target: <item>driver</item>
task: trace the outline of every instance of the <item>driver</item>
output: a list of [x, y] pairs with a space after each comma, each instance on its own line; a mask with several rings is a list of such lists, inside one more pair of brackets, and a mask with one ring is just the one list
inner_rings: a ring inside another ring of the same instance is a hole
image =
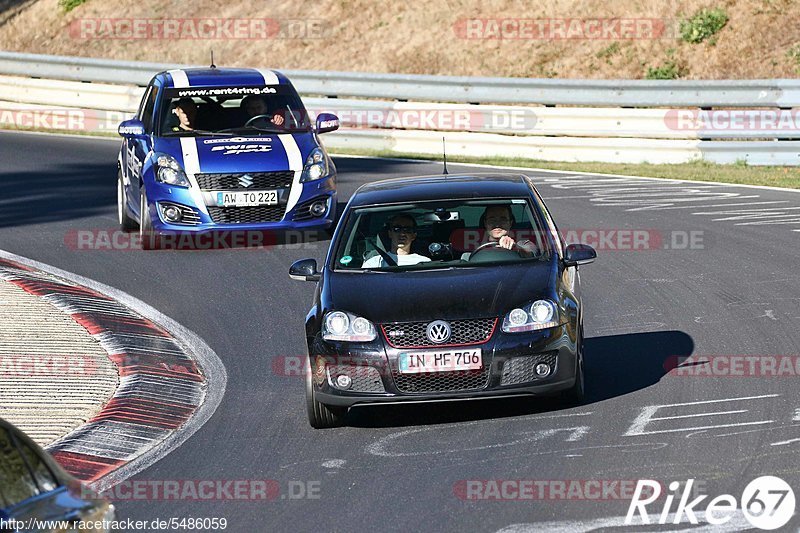
[[[429, 262], [430, 258], [412, 252], [411, 249], [412, 244], [416, 237], [416, 221], [412, 216], [404, 214], [392, 216], [387, 225], [388, 229], [388, 234], [391, 240], [391, 248], [388, 253], [398, 266], [405, 266], [417, 264], [423, 262]], [[362, 268], [374, 268], [390, 266], [381, 255], [377, 255], [368, 259], [362, 264]]]
[[181, 98], [175, 102], [172, 112], [178, 118], [178, 124], [172, 127], [172, 131], [193, 131], [195, 128], [195, 121], [198, 109], [194, 101], [190, 98]]
[[[521, 257], [528, 257], [532, 256], [537, 246], [529, 240], [522, 240], [518, 242], [509, 234], [515, 221], [510, 205], [493, 205], [486, 208], [480, 219], [485, 232], [485, 239], [481, 245], [489, 243], [496, 243], [498, 247], [509, 250], [512, 250], [516, 245], [517, 251]], [[468, 260], [472, 253], [466, 253], [462, 255], [462, 260]]]
[[264, 98], [258, 95], [248, 95], [242, 99], [240, 107], [246, 111], [248, 121], [257, 116], [265, 116], [273, 124], [279, 126], [283, 125], [285, 121], [284, 117], [279, 113], [272, 114], [271, 119], [269, 108]]
[[514, 221], [512, 212], [509, 206], [506, 205], [488, 206], [482, 216], [483, 226], [486, 231], [486, 242], [497, 242], [500, 247], [510, 250], [513, 248], [516, 242], [509, 234]]

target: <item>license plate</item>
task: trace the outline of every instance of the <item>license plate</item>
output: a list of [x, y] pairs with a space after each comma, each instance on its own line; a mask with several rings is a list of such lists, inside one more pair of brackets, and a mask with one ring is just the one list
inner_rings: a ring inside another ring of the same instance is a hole
[[216, 202], [218, 207], [226, 207], [233, 206], [237, 207], [248, 206], [274, 205], [278, 204], [278, 191], [274, 190], [266, 190], [268, 191], [224, 192], [218, 192]]
[[471, 349], [457, 348], [450, 350], [400, 353], [398, 360], [399, 372], [407, 374], [430, 372], [438, 372], [482, 369], [482, 358], [481, 349]]

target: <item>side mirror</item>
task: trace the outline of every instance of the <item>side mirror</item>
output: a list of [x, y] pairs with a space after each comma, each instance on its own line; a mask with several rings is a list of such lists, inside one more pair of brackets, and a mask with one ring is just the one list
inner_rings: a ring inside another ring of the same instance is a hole
[[297, 261], [292, 264], [289, 270], [289, 275], [291, 279], [299, 281], [319, 281], [321, 276], [317, 269], [317, 264], [315, 259], [303, 259]]
[[564, 264], [567, 266], [574, 266], [592, 263], [597, 255], [595, 250], [590, 246], [583, 244], [571, 244], [566, 247], [564, 258]]
[[317, 133], [323, 133], [335, 131], [339, 128], [340, 124], [339, 118], [335, 115], [330, 113], [320, 113], [316, 119], [316, 129]]
[[143, 123], [137, 119], [131, 119], [122, 122], [118, 128], [118, 134], [123, 137], [128, 138], [137, 138], [145, 135], [145, 128]]

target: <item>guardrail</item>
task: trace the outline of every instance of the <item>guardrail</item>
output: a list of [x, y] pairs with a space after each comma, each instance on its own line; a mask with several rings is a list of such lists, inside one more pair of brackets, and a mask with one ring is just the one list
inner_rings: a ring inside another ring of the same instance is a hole
[[[583, 80], [465, 77], [292, 70], [284, 70], [301, 93], [310, 95], [472, 103], [500, 103], [585, 106], [657, 107], [766, 107], [788, 108], [800, 105], [800, 80], [792, 79], [760, 80], [685, 80], [667, 81], [645, 80]], [[147, 85], [154, 74], [161, 71], [192, 66], [74, 57], [0, 52], [0, 73], [13, 75], [88, 82]]]
[[[750, 164], [800, 164], [800, 127], [800, 119], [789, 108], [800, 105], [800, 80], [696, 81], [606, 80], [547, 80], [296, 71], [283, 71], [291, 78], [312, 113], [332, 112], [341, 116], [343, 129], [324, 138], [329, 146], [378, 149], [383, 151], [439, 154], [442, 131], [447, 136], [449, 153], [462, 155], [487, 155], [568, 161], [593, 161], [675, 163], [698, 159], [729, 163], [745, 160]], [[96, 131], [111, 131], [122, 115], [135, 113], [143, 88], [156, 72], [186, 66], [0, 52], [0, 100], [16, 104], [5, 108], [16, 110], [62, 107], [82, 109]], [[730, 127], [718, 127], [714, 113], [723, 115]], [[736, 110], [706, 111], [717, 106]]]

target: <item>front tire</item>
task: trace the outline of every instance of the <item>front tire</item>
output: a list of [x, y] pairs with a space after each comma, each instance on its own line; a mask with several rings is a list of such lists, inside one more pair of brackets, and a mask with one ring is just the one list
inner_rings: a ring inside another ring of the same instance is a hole
[[346, 409], [325, 405], [316, 400], [316, 396], [313, 385], [310, 358], [308, 358], [306, 368], [306, 406], [308, 419], [311, 426], [316, 429], [324, 429], [336, 427], [343, 425], [346, 413]]
[[152, 223], [149, 212], [147, 199], [142, 184], [140, 199], [140, 220], [139, 229], [141, 245], [143, 250], [153, 250], [159, 248], [159, 241], [156, 234], [153, 232]]
[[581, 405], [585, 400], [585, 389], [584, 362], [583, 345], [584, 343], [583, 328], [581, 325], [580, 334], [576, 347], [576, 377], [574, 385], [564, 393], [564, 400], [571, 405]]
[[139, 226], [137, 222], [131, 217], [128, 208], [127, 194], [125, 190], [123, 178], [121, 172], [118, 172], [118, 186], [117, 191], [118, 213], [118, 221], [122, 230], [123, 231], [128, 232], [135, 231]]

